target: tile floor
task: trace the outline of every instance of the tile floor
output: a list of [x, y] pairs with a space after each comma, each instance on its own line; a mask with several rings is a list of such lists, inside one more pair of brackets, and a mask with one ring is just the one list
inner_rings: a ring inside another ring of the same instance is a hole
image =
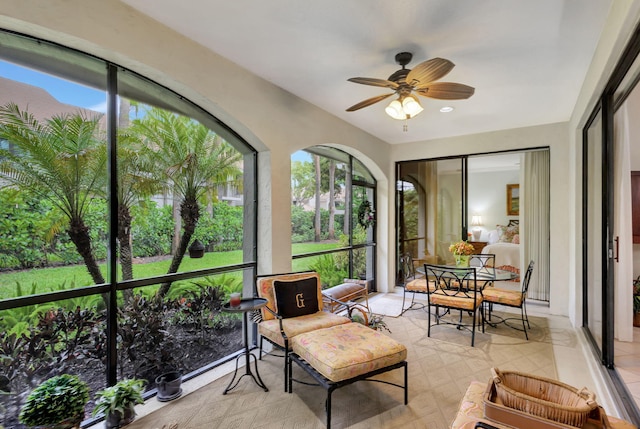
[[[549, 315], [546, 307], [532, 304], [527, 307], [533, 320], [530, 340], [526, 341], [522, 333], [500, 325], [476, 334], [476, 347], [470, 347], [470, 333], [443, 326], [433, 330], [430, 338], [426, 334], [426, 313], [422, 310], [410, 311], [399, 317], [384, 317], [391, 331], [389, 335], [407, 346], [409, 369], [409, 404], [404, 407], [400, 389], [376, 383], [356, 383], [334, 392], [333, 428], [448, 428], [466, 388], [471, 380], [489, 380], [491, 367], [521, 371], [558, 379], [573, 386], [589, 388], [596, 393], [599, 403], [612, 415], [619, 415], [605, 387], [597, 365], [593, 364], [586, 341], [580, 332], [571, 327], [567, 318]], [[324, 428], [324, 391], [308, 386], [294, 386], [294, 394], [282, 392], [282, 359], [270, 356], [260, 361], [259, 366], [263, 380], [271, 388], [268, 393], [263, 392], [246, 377], [234, 391], [224, 396], [220, 394], [229, 381], [234, 367], [232, 362], [184, 384], [182, 398], [162, 404], [153, 397], [136, 409], [138, 417], [129, 427], [133, 429], [164, 429], [249, 427], [256, 428]], [[401, 292], [381, 296], [401, 300]], [[100, 422], [91, 429], [103, 428]], [[390, 372], [389, 377], [401, 376]]]
[[623, 342], [615, 341], [614, 347], [615, 351], [614, 357], [616, 368], [618, 372], [624, 381], [629, 391], [633, 396], [637, 405], [640, 407], [640, 327], [633, 327], [634, 337], [634, 342]]

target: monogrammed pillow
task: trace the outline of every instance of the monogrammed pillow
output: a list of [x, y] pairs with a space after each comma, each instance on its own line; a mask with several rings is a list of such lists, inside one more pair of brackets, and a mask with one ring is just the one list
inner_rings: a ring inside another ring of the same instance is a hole
[[275, 294], [276, 307], [280, 315], [284, 318], [296, 317], [315, 313], [319, 311], [317, 278], [313, 277], [294, 281], [279, 281], [277, 280], [273, 282]]

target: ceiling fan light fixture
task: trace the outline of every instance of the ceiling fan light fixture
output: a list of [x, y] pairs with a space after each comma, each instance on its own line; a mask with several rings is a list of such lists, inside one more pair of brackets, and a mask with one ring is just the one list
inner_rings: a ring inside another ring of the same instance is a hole
[[452, 82], [436, 82], [451, 71], [454, 65], [451, 61], [441, 58], [434, 58], [420, 63], [411, 69], [404, 67], [412, 60], [412, 54], [408, 52], [402, 52], [396, 55], [396, 61], [402, 68], [391, 75], [386, 79], [363, 77], [355, 77], [347, 79], [349, 82], [391, 89], [393, 93], [383, 94], [366, 99], [346, 109], [349, 112], [353, 112], [391, 97], [395, 94], [399, 97], [394, 100], [385, 108], [385, 112], [393, 119], [405, 121], [404, 130], [407, 131], [407, 121], [422, 112], [423, 108], [415, 94], [435, 99], [448, 100], [466, 99], [474, 94], [475, 89], [469, 86]]
[[403, 112], [411, 118], [412, 118], [418, 114], [423, 111], [423, 109], [416, 97], [411, 95], [407, 95], [402, 102]]
[[424, 110], [415, 96], [409, 95], [407, 96], [402, 96], [397, 99], [392, 101], [385, 109], [385, 112], [394, 119], [401, 120], [411, 119]]
[[394, 119], [401, 120], [406, 119], [406, 114], [403, 110], [403, 107], [399, 99], [395, 99], [385, 108], [385, 112]]

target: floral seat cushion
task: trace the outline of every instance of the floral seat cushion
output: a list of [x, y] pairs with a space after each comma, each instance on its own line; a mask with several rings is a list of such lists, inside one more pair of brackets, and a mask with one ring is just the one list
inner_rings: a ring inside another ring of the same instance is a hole
[[426, 293], [428, 289], [432, 293], [435, 289], [435, 281], [428, 281], [424, 278], [420, 278], [411, 281], [406, 284], [405, 289], [410, 292], [419, 292]]
[[407, 351], [406, 347], [386, 335], [357, 323], [349, 323], [298, 335], [291, 340], [293, 352], [302, 358], [327, 379], [334, 382], [345, 380], [404, 361], [406, 359]]
[[511, 306], [517, 307], [521, 305], [523, 296], [521, 291], [503, 289], [499, 288], [492, 287], [484, 288], [483, 295], [485, 301]]
[[[350, 323], [350, 319], [346, 317], [324, 311], [319, 311], [313, 314], [283, 319], [282, 321], [284, 330], [288, 338], [292, 338], [302, 333], [308, 332], [343, 324]], [[258, 326], [259, 333], [270, 341], [284, 348], [284, 340], [281, 334], [278, 320], [272, 318], [268, 320], [263, 320]], [[291, 343], [288, 347], [291, 348]]]
[[472, 294], [471, 297], [463, 292], [459, 292], [451, 294], [444, 293], [442, 290], [438, 290], [429, 296], [431, 305], [436, 305], [466, 310], [473, 311], [483, 302], [483, 296], [478, 292], [475, 298], [475, 302]]

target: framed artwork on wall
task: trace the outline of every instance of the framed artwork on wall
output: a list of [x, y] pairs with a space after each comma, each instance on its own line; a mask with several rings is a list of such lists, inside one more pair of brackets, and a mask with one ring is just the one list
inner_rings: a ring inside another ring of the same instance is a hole
[[519, 184], [507, 184], [507, 215], [518, 216], [519, 214]]

